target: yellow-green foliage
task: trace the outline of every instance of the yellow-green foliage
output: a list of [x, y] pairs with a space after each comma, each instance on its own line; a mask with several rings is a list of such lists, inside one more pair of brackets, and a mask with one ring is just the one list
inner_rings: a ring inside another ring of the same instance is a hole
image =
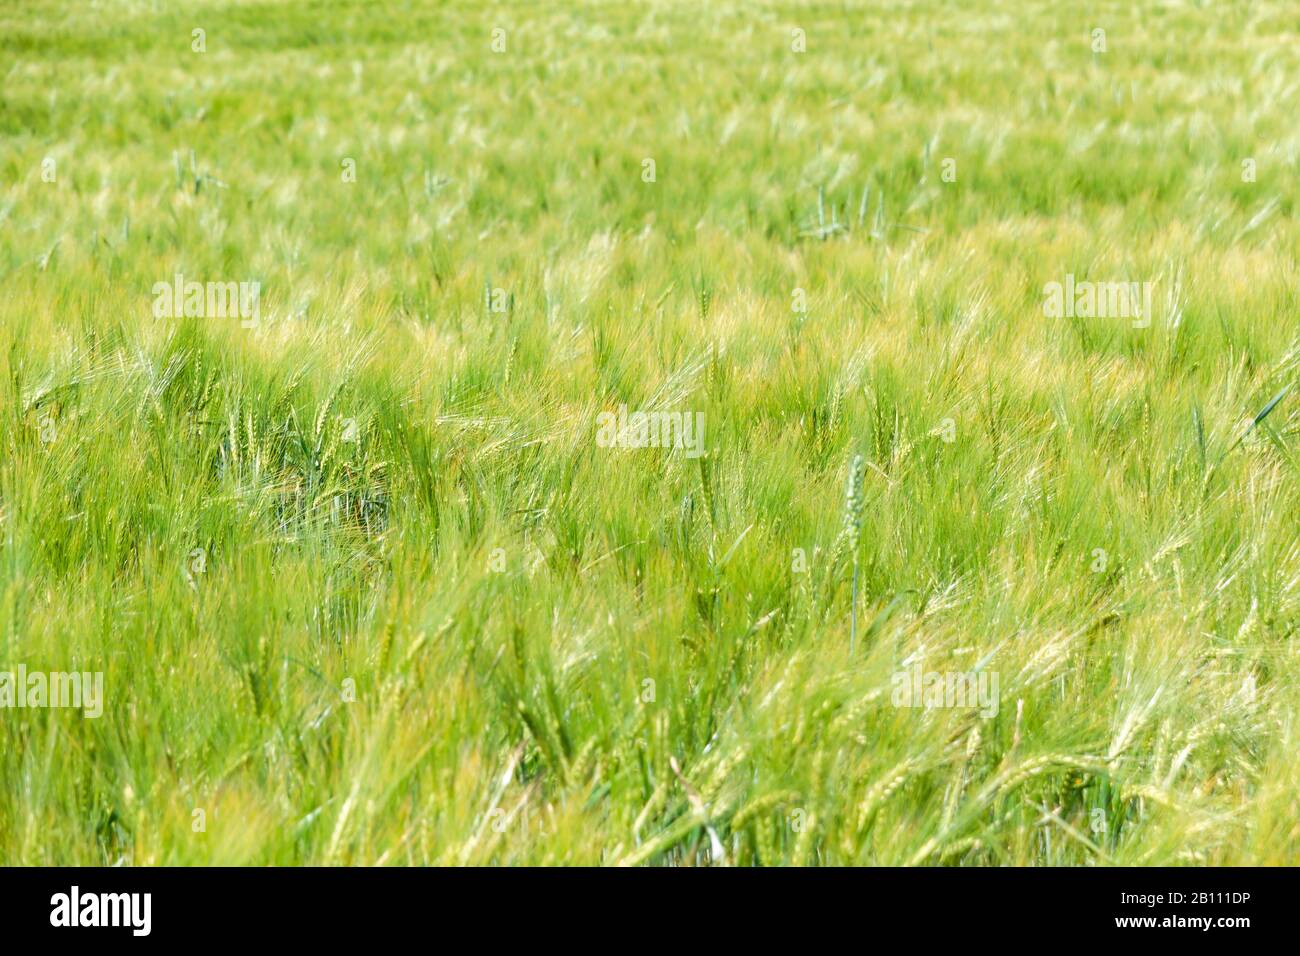
[[[0, 862], [20, 864], [1279, 864], [1300, 862], [1300, 553], [1296, 402], [1286, 394], [1256, 426], [1251, 420], [1297, 378], [1297, 16], [1293, 3], [771, 2], [15, 2], [0, 12], [0, 670], [103, 671], [104, 715], [61, 709], [0, 709]], [[595, 416], [620, 407], [704, 414], [706, 453], [598, 446]], [[154, 286], [178, 275], [200, 282], [259, 282], [259, 319], [154, 316]], [[1152, 317], [1048, 317], [1044, 286], [1076, 281], [1152, 283]], [[896, 674], [996, 674], [998, 708], [898, 706]], [[854, 569], [859, 590], [856, 649], [848, 653]]]

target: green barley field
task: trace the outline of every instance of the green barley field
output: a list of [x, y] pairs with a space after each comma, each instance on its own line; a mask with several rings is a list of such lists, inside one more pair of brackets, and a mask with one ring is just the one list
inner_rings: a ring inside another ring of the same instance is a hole
[[1284, 0], [750, 2], [216, 2], [2, 0], [0, 21], [0, 861], [6, 864], [1001, 865], [1295, 864], [1300, 861], [1300, 397], [1300, 230], [1300, 9]]

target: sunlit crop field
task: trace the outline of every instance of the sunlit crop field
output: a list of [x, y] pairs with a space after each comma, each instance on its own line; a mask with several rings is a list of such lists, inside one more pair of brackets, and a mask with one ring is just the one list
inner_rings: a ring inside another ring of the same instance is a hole
[[1250, 2], [512, 2], [0, 2], [0, 864], [1170, 865], [1300, 863], [1300, 395], [1300, 231], [1300, 8], [1283, 0]]

